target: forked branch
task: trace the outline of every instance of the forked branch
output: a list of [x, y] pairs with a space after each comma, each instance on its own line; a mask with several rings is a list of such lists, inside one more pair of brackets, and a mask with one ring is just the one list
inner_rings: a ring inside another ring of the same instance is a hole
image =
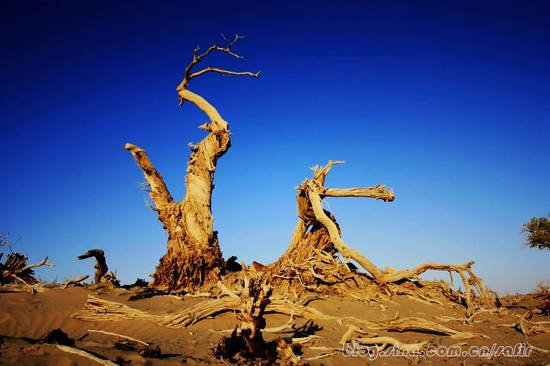
[[15, 275], [16, 274], [27, 271], [31, 269], [43, 266], [51, 267], [55, 267], [55, 265], [49, 262], [48, 261], [48, 257], [45, 257], [41, 262], [33, 264], [27, 265], [21, 269], [16, 271]]
[[313, 170], [314, 174], [313, 180], [317, 182], [322, 186], [324, 186], [326, 177], [332, 168], [333, 165], [342, 164], [346, 163], [344, 162], [346, 161], [330, 160], [325, 166], [321, 166], [317, 165], [311, 168]]
[[188, 81], [191, 73], [191, 69], [197, 64], [199, 63], [213, 51], [225, 53], [238, 59], [241, 59], [245, 57], [235, 53], [231, 49], [240, 39], [244, 39], [244, 36], [235, 35], [234, 41], [228, 42], [223, 34], [222, 36], [227, 43], [228, 43], [226, 47], [221, 47], [216, 44], [210, 46], [204, 53], [201, 54], [197, 53], [201, 50], [199, 44], [193, 51], [193, 60], [189, 63], [185, 69], [184, 81], [187, 77]]
[[194, 67], [202, 61], [214, 51], [224, 53], [239, 59], [244, 58], [231, 50], [239, 40], [245, 38], [236, 34], [233, 41], [229, 41], [222, 35], [227, 44], [225, 47], [221, 47], [216, 44], [212, 45], [203, 53], [199, 54], [200, 47], [198, 45], [193, 52], [193, 60], [186, 66], [183, 79], [177, 88], [178, 94], [181, 106], [185, 100], [194, 104], [207, 114], [212, 125], [212, 130], [218, 130], [227, 131], [227, 122], [224, 121], [216, 110], [205, 100], [199, 96], [187, 90], [187, 86], [192, 79], [207, 73], [215, 73], [238, 76], [248, 76], [257, 78], [260, 72], [238, 71], [234, 71], [213, 67], [208, 67], [196, 72], [192, 72]]

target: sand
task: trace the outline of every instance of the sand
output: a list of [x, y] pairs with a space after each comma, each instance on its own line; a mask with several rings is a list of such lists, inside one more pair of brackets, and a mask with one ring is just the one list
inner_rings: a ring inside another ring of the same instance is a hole
[[[138, 319], [115, 321], [83, 321], [75, 319], [71, 315], [81, 310], [90, 294], [99, 298], [122, 303], [152, 314], [164, 315], [176, 313], [207, 299], [190, 297], [158, 296], [129, 302], [130, 290], [105, 288], [92, 290], [81, 287], [67, 289], [55, 288], [34, 294], [27, 292], [0, 292], [0, 365], [99, 365], [95, 361], [62, 351], [55, 344], [35, 343], [53, 329], [59, 328], [75, 341], [74, 346], [120, 365], [172, 365], [191, 364], [227, 364], [228, 360], [218, 360], [212, 354], [212, 349], [221, 337], [228, 334], [219, 330], [233, 329], [238, 323], [233, 313], [225, 313], [199, 322], [186, 328], [172, 329], [156, 325], [151, 321]], [[522, 315], [528, 309], [540, 304], [541, 299], [532, 295], [511, 297], [502, 300], [510, 308], [507, 314], [486, 313], [476, 316], [474, 325], [465, 325], [458, 321], [442, 322], [441, 316], [461, 318], [465, 312], [464, 308], [456, 304], [443, 305], [427, 303], [402, 296], [394, 296], [391, 301], [380, 303], [366, 303], [357, 299], [332, 296], [327, 299], [313, 301], [309, 305], [327, 314], [338, 316], [352, 316], [373, 321], [412, 316], [434, 321], [459, 330], [481, 333], [489, 337], [458, 341], [446, 336], [409, 331], [405, 332], [369, 332], [368, 337], [389, 335], [403, 342], [416, 342], [427, 340], [445, 346], [462, 343], [462, 350], [468, 350], [470, 346], [513, 346], [524, 341], [524, 336], [510, 325], [519, 320], [514, 314]], [[315, 347], [341, 348], [339, 341], [347, 328], [336, 321], [311, 322], [305, 319], [295, 318], [293, 322], [295, 330], [278, 333], [264, 333], [267, 340], [315, 335], [314, 341], [303, 345], [301, 364], [324, 365], [407, 365], [411, 364], [432, 365], [528, 365], [545, 365], [550, 363], [550, 355], [537, 351], [532, 351], [529, 357], [508, 357], [500, 356], [489, 359], [481, 357], [419, 357], [415, 358], [391, 357], [380, 357], [374, 360], [359, 356], [347, 357], [337, 350], [331, 357], [305, 361], [328, 352]], [[89, 331], [100, 330], [129, 336], [160, 347], [163, 358], [146, 358], [137, 352], [145, 346], [137, 344], [124, 345], [116, 336]], [[529, 336], [529, 342], [537, 347], [550, 349], [550, 333]], [[266, 318], [268, 328], [286, 324], [289, 319], [288, 315], [270, 314]], [[550, 321], [550, 317], [537, 313], [532, 321]]]

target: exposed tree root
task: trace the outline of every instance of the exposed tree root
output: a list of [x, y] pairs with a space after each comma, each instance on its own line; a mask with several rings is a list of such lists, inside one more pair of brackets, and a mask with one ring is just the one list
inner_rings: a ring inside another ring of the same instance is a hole
[[472, 313], [471, 315], [459, 318], [455, 317], [443, 316], [438, 316], [437, 318], [445, 322], [454, 321], [459, 322], [465, 324], [474, 324], [477, 322], [474, 318], [481, 314], [488, 313], [505, 314], [507, 309], [501, 308], [481, 308]]
[[[170, 328], [177, 328], [186, 327], [212, 316], [229, 311], [241, 311], [243, 304], [240, 298], [225, 297], [220, 299], [204, 301], [176, 314], [168, 315], [156, 315], [132, 308], [123, 304], [101, 299], [90, 295], [82, 310], [72, 315], [73, 318], [88, 321], [113, 321], [133, 319], [149, 320], [158, 325]], [[459, 331], [425, 319], [412, 317], [400, 318], [377, 322], [370, 321], [353, 317], [340, 317], [326, 314], [313, 307], [291, 302], [281, 299], [272, 298], [270, 303], [265, 307], [265, 313], [277, 313], [318, 321], [334, 321], [342, 325], [352, 325], [378, 331], [394, 331], [398, 332], [411, 331], [440, 334], [449, 336], [453, 339], [468, 339], [476, 337], [487, 338], [483, 334]]]
[[21, 283], [19, 284], [8, 284], [0, 286], [0, 293], [16, 293], [29, 292], [32, 294], [44, 292], [47, 288], [41, 283], [37, 283], [32, 285], [28, 284]]
[[508, 324], [500, 324], [497, 326], [504, 327], [510, 327], [515, 329], [525, 336], [525, 343], [534, 349], [540, 352], [545, 353], [550, 353], [550, 349], [546, 349], [535, 346], [529, 342], [529, 337], [538, 334], [546, 333], [550, 333], [550, 321], [542, 321], [536, 322], [531, 320], [533, 316], [532, 311], [528, 311], [521, 315], [516, 315], [518, 321], [514, 323]]
[[[216, 315], [231, 311], [236, 313], [241, 325], [233, 330], [230, 336], [222, 338], [214, 351], [216, 355], [226, 358], [238, 357], [262, 357], [273, 361], [276, 351], [287, 363], [296, 363], [303, 358], [295, 347], [318, 339], [314, 335], [266, 344], [258, 348], [260, 352], [254, 350], [250, 337], [253, 333], [257, 335], [267, 331], [277, 332], [293, 328], [292, 323], [294, 318], [302, 318], [316, 322], [329, 321], [346, 329], [340, 341], [342, 345], [352, 341], [358, 344], [376, 346], [378, 350], [393, 347], [404, 352], [418, 352], [431, 344], [426, 340], [408, 343], [386, 335], [366, 336], [368, 332], [413, 332], [447, 336], [451, 339], [464, 340], [475, 338], [489, 338], [483, 334], [459, 330], [428, 320], [416, 317], [407, 317], [390, 319], [379, 321], [372, 321], [350, 316], [338, 316], [327, 314], [307, 304], [318, 296], [305, 297], [293, 303], [284, 298], [271, 296], [269, 303], [262, 299], [262, 293], [270, 293], [268, 285], [258, 274], [253, 284], [244, 285], [241, 290], [220, 286], [223, 294], [221, 298], [203, 301], [175, 314], [170, 315], [154, 314], [132, 308], [123, 304], [101, 299], [90, 295], [83, 309], [72, 316], [78, 319], [89, 321], [112, 321], [128, 319], [137, 319], [151, 321], [158, 325], [173, 328], [186, 327]], [[278, 327], [266, 328], [263, 314], [276, 313], [290, 316], [289, 322]], [[331, 356], [336, 352], [340, 351], [342, 346], [332, 348], [313, 346], [307, 349], [322, 351], [320, 355], [308, 358], [303, 360], [312, 360]]]
[[358, 337], [353, 339], [352, 341], [363, 345], [376, 345], [379, 350], [383, 350], [391, 346], [396, 348], [404, 352], [413, 354], [419, 352], [429, 346], [430, 342], [426, 341], [423, 341], [415, 343], [404, 343], [400, 341], [395, 338], [387, 336], [378, 336], [374, 337]]

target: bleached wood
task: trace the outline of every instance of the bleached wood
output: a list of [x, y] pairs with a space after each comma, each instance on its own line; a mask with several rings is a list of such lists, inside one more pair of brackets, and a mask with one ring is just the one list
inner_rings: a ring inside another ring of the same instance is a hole
[[42, 261], [34, 264], [27, 265], [20, 269], [15, 272], [17, 274], [35, 268], [43, 266], [51, 267], [55, 267], [55, 265], [49, 262], [48, 261], [48, 257], [45, 257]]
[[151, 346], [150, 345], [149, 343], [143, 341], [136, 338], [121, 334], [107, 331], [91, 329], [87, 331], [91, 333], [96, 333], [114, 336], [117, 337], [126, 339], [134, 342], [139, 343], [147, 347]]
[[380, 284], [384, 284], [385, 282], [381, 272], [376, 265], [367, 258], [357, 251], [348, 247], [343, 241], [340, 236], [339, 231], [335, 224], [325, 213], [322, 207], [321, 198], [314, 188], [309, 191], [309, 197], [315, 216], [319, 222], [323, 224], [328, 231], [331, 241], [342, 255], [348, 260], [353, 259], [372, 275], [375, 281]]
[[83, 350], [77, 348], [64, 345], [59, 345], [59, 344], [55, 346], [62, 351], [66, 352], [67, 353], [75, 354], [89, 359], [99, 364], [106, 366], [117, 366], [119, 365], [109, 360], [103, 359], [100, 358], [90, 353]]
[[218, 159], [225, 154], [231, 145], [228, 123], [222, 117], [216, 108], [203, 97], [188, 89], [191, 80], [208, 73], [213, 73], [240, 76], [258, 77], [259, 73], [232, 71], [209, 66], [194, 73], [194, 68], [203, 61], [213, 52], [218, 52], [238, 58], [243, 58], [231, 49], [243, 37], [238, 35], [231, 41], [224, 39], [227, 44], [224, 48], [214, 44], [201, 53], [199, 47], [195, 48], [192, 60], [185, 69], [183, 79], [176, 88], [180, 103], [189, 102], [197, 107], [207, 115], [208, 121], [199, 127], [209, 133], [198, 144], [190, 144], [192, 152], [188, 162], [185, 183], [185, 197], [178, 202], [174, 201], [161, 175], [153, 166], [144, 150], [132, 144], [126, 144], [125, 149], [131, 152], [144, 175], [149, 188], [148, 192], [155, 206], [159, 219], [168, 233], [167, 253], [162, 257], [154, 275], [153, 285], [165, 290], [182, 290], [194, 291], [204, 284], [218, 281], [220, 274], [223, 270], [224, 262], [218, 242], [217, 234], [214, 230], [211, 204], [214, 175]]
[[322, 192], [323, 196], [332, 197], [356, 197], [373, 198], [383, 200], [387, 202], [392, 202], [395, 198], [393, 192], [382, 185], [379, 185], [375, 187], [363, 188], [331, 188], [327, 189]]
[[80, 283], [90, 277], [88, 276], [90, 275], [83, 275], [73, 279], [67, 280], [62, 286], [62, 288], [66, 288], [65, 289], [72, 285], [79, 285]]

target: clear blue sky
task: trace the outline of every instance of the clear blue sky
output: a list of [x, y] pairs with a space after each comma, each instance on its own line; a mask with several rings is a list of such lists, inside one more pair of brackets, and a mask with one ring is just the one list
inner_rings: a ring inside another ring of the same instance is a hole
[[212, 206], [224, 256], [237, 255], [241, 261], [273, 262], [286, 248], [296, 220], [294, 189], [310, 172], [307, 167], [336, 158], [348, 163], [335, 168], [326, 183], [332, 187], [370, 186], [381, 183], [394, 189], [397, 199], [391, 204], [365, 199], [331, 199], [326, 202], [341, 224], [347, 244], [363, 252], [380, 267], [407, 268], [426, 261], [461, 263], [475, 259], [475, 269], [495, 290], [512, 292], [532, 290], [538, 281], [550, 279], [550, 253], [522, 247], [521, 224], [531, 217], [550, 213], [550, 3], [546, 1], [385, 1], [327, 2], [318, 0], [285, 2], [129, 1], [13, 1], [1, 3], [0, 157], [3, 170], [0, 230], [22, 240], [17, 247], [36, 261], [47, 254], [58, 267], [38, 271], [43, 278], [61, 280], [93, 271], [93, 263], [77, 261], [75, 257], [91, 247], [105, 248], [109, 265], [125, 283], [152, 273], [165, 248], [166, 237], [154, 213], [144, 206], [143, 175], [123, 146], [128, 141], [145, 148], [176, 198], [182, 197], [189, 142], [198, 142], [205, 132], [195, 128], [206, 120], [192, 105], [178, 107], [175, 88], [197, 42], [205, 48], [222, 34], [245, 34], [247, 38], [234, 49], [247, 57], [242, 61], [215, 56], [211, 65], [239, 70], [262, 71], [260, 80], [209, 75], [190, 84], [190, 89], [209, 99], [230, 123], [234, 145], [219, 162]]

